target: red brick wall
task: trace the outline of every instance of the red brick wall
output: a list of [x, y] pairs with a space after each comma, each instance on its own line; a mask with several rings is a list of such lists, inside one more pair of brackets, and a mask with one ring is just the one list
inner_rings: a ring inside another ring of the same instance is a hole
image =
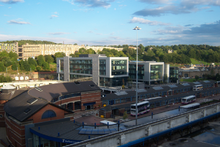
[[99, 108], [99, 105], [101, 108], [101, 92], [99, 91], [94, 91], [90, 92], [85, 92], [81, 93], [81, 96], [71, 98], [63, 99], [54, 103], [57, 105], [59, 105], [66, 104], [72, 102], [73, 102], [73, 110], [75, 110], [75, 104], [74, 106], [75, 101], [81, 101], [81, 110], [85, 110], [85, 106], [82, 105], [86, 103], [96, 102], [96, 104], [94, 104], [94, 108], [97, 107], [95, 108]]
[[[33, 123], [45, 122], [46, 121], [55, 120], [64, 118], [64, 114], [67, 113], [67, 112], [63, 110], [49, 104], [43, 108], [39, 111], [29, 118], [29, 120], [33, 120]], [[56, 113], [56, 117], [49, 118], [45, 119], [41, 119], [42, 116], [45, 111], [46, 111], [48, 110], [52, 110]]]
[[94, 104], [94, 107], [99, 108], [100, 105], [100, 108], [102, 103], [101, 102], [101, 92], [99, 91], [95, 91], [93, 92], [88, 92], [88, 93], [86, 92], [81, 94], [81, 109], [84, 110], [85, 110], [85, 106], [82, 105], [86, 103], [96, 102], [96, 104]]
[[18, 147], [25, 147], [25, 127], [23, 126], [18, 125], [18, 124], [11, 120], [7, 118], [5, 119], [6, 127], [6, 135], [8, 139], [8, 140], [13, 146]]
[[0, 100], [0, 127], [5, 127], [5, 120], [4, 115], [4, 111], [3, 106], [4, 108], [4, 103], [8, 101], [5, 100]]

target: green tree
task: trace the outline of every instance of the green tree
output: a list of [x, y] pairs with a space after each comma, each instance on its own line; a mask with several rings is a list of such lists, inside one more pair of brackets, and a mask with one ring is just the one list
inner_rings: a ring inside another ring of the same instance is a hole
[[50, 55], [45, 55], [45, 61], [48, 63], [53, 63], [54, 62], [54, 58]]
[[123, 119], [127, 119], [128, 117], [128, 115], [126, 111], [123, 113]]
[[197, 74], [195, 77], [196, 82], [197, 80], [198, 82], [199, 77]]
[[0, 62], [0, 72], [5, 72], [6, 71], [6, 67], [4, 66], [3, 62]]
[[9, 56], [11, 60], [12, 61], [17, 61], [18, 56], [17, 53], [11, 51], [9, 52]]
[[43, 55], [39, 55], [37, 58], [37, 62], [39, 66], [42, 66], [45, 61], [45, 59]]
[[16, 62], [13, 62], [12, 64], [12, 68], [11, 66], [12, 70], [17, 70], [19, 66], [20, 65]]
[[32, 58], [28, 58], [28, 62], [30, 66], [31, 65], [37, 66], [37, 64], [36, 60], [35, 60]]
[[50, 68], [49, 69], [49, 64], [46, 62], [45, 61], [42, 65], [43, 69], [45, 70], [49, 70]]
[[57, 52], [57, 54], [56, 52], [54, 56], [55, 58], [55, 62], [57, 58], [61, 58], [66, 56], [67, 55], [63, 52]]

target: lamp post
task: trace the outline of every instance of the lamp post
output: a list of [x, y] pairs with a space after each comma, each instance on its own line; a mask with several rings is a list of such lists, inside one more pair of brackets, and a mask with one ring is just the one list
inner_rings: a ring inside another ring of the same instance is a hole
[[142, 29], [137, 26], [132, 30], [137, 30], [137, 37], [136, 41], [137, 39], [136, 50], [136, 126], [137, 124], [137, 106], [138, 92], [137, 93], [138, 87], [138, 30]]

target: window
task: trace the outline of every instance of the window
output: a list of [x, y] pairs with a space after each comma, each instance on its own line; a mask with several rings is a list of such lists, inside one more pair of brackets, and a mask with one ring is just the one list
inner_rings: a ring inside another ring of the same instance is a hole
[[49, 118], [56, 117], [56, 113], [52, 110], [48, 110], [44, 112], [42, 116], [42, 120], [43, 119]]
[[3, 116], [4, 115], [0, 114], [0, 118], [3, 118]]

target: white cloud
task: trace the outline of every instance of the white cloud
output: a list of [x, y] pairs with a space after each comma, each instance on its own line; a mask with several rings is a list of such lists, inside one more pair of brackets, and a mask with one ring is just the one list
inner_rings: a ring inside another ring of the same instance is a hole
[[63, 35], [68, 34], [70, 33], [64, 32], [54, 32], [52, 33], [47, 33], [50, 35]]
[[27, 24], [31, 24], [29, 22], [21, 21], [11, 20], [7, 22], [10, 24], [22, 24], [20, 25]]
[[111, 7], [111, 4], [109, 3], [116, 1], [114, 0], [75, 0], [76, 3], [79, 3], [83, 5], [83, 6], [90, 7], [102, 7], [107, 8]]
[[62, 0], [65, 1], [73, 5], [74, 5], [74, 0]]
[[0, 2], [7, 3], [11, 3], [24, 2], [24, 0], [0, 0]]
[[51, 15], [50, 19], [51, 17], [51, 19], [59, 16], [57, 15]]
[[[147, 16], [160, 16], [163, 14], [169, 13], [174, 14], [190, 13], [198, 11], [204, 9], [208, 9], [209, 7], [207, 6], [220, 6], [220, 0], [183, 0], [178, 4], [172, 4], [172, 3], [164, 5], [161, 7], [151, 8], [153, 9], [146, 8], [135, 12], [134, 15]], [[146, 2], [154, 2], [154, 0], [141, 0], [139, 1]], [[159, 2], [157, 3], [167, 1], [165, 0], [157, 0], [155, 1]]]
[[152, 26], [157, 25], [164, 25], [162, 26], [171, 25], [168, 23], [164, 23], [156, 21], [151, 21], [146, 19], [135, 17], [134, 16], [130, 22], [131, 23], [138, 23], [152, 25]]
[[160, 4], [167, 3], [165, 4], [170, 3], [171, 0], [139, 0], [139, 1], [147, 3]]

